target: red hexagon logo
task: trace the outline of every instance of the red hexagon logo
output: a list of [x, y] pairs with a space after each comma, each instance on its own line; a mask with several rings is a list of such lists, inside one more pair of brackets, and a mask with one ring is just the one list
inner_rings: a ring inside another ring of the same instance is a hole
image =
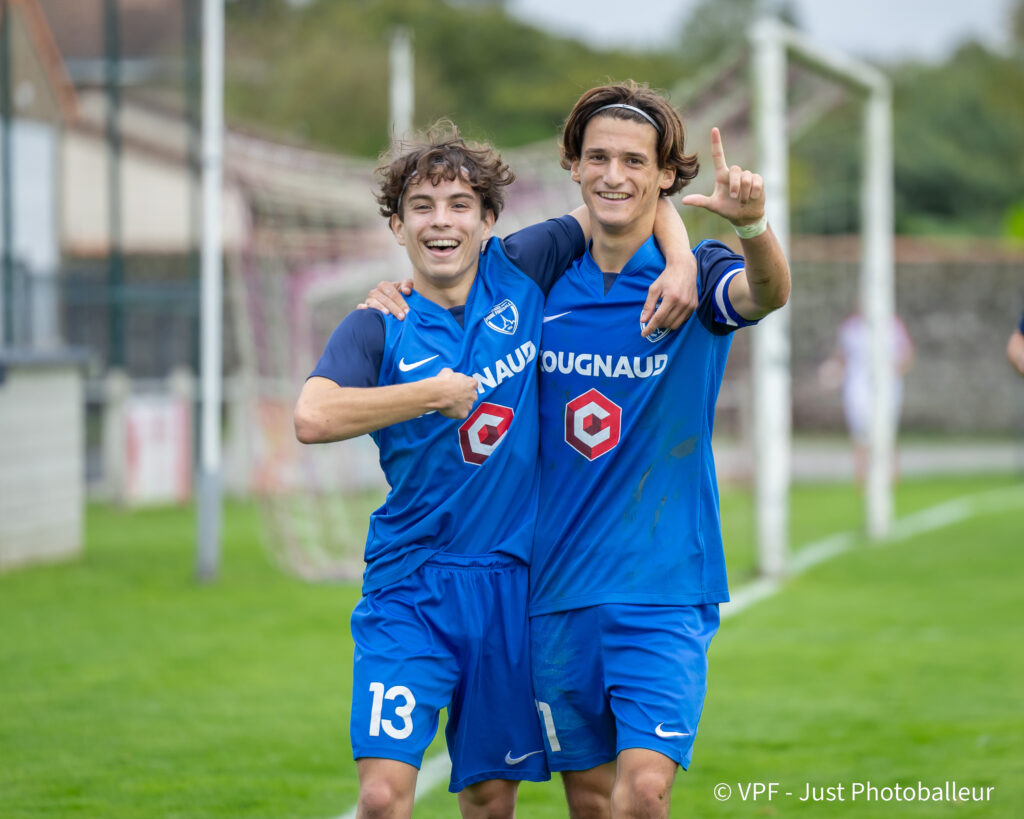
[[614, 448], [619, 443], [621, 432], [621, 408], [594, 388], [567, 403], [565, 414], [565, 441], [585, 457], [592, 461]]
[[460, 445], [465, 462], [476, 465], [482, 465], [501, 442], [513, 419], [514, 413], [512, 408], [483, 401], [459, 428]]

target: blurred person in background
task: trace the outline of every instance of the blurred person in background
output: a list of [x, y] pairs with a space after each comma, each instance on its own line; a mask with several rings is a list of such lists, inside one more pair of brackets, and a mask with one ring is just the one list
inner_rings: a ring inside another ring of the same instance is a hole
[[1006, 352], [1008, 359], [1012, 365], [1020, 375], [1024, 376], [1024, 315], [1023, 313], [1017, 329], [1011, 334], [1007, 344]]
[[[498, 240], [490, 235], [514, 174], [489, 145], [467, 144], [452, 126], [440, 128], [381, 165], [378, 204], [411, 263], [415, 288], [405, 322], [375, 310], [353, 311], [337, 326], [294, 409], [296, 434], [303, 443], [324, 443], [370, 433], [392, 491], [370, 520], [362, 595], [350, 621], [355, 647], [350, 734], [360, 785], [358, 816], [411, 816], [419, 766], [436, 732], [440, 710], [448, 708], [446, 735], [452, 766], [450, 786], [465, 817], [512, 817], [519, 781], [550, 778], [531, 688], [527, 608], [527, 569], [536, 517], [538, 428], [536, 356], [541, 342], [543, 299], [553, 282], [586, 247], [588, 217], [585, 207]], [[659, 321], [673, 313], [680, 322], [689, 311], [682, 296], [693, 279], [693, 261], [679, 215], [666, 205], [682, 264], [664, 275], [655, 290], [662, 300]]]
[[[867, 473], [870, 431], [870, 418], [872, 397], [870, 356], [871, 352], [871, 336], [869, 326], [861, 311], [847, 317], [839, 326], [835, 351], [819, 370], [819, 381], [826, 389], [841, 385], [844, 417], [853, 447], [855, 479], [863, 485]], [[914, 346], [904, 323], [898, 315], [893, 314], [891, 334], [892, 348], [891, 362], [892, 372], [890, 420], [895, 440], [901, 410], [904, 378], [911, 368], [914, 360]]]

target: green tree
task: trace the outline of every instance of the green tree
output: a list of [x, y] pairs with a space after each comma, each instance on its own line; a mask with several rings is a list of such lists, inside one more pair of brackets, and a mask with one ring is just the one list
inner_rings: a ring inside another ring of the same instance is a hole
[[679, 37], [680, 50], [690, 64], [696, 66], [716, 61], [719, 55], [745, 46], [746, 31], [752, 21], [760, 15], [769, 13], [790, 24], [799, 27], [799, 21], [791, 3], [774, 0], [701, 0], [681, 26]]
[[[563, 117], [582, 91], [597, 83], [630, 77], [663, 89], [719, 60], [724, 52], [742, 44], [748, 21], [771, 4], [770, 0], [702, 0], [680, 32], [679, 47], [664, 55], [595, 50], [578, 42], [550, 35], [506, 15], [500, 4], [454, 6], [440, 0], [319, 0], [299, 9], [281, 0], [238, 0], [227, 5], [227, 111], [230, 123], [339, 152], [373, 157], [388, 143], [388, 44], [393, 26], [405, 25], [414, 35], [416, 127], [424, 127], [442, 115], [451, 117], [469, 137], [488, 139], [503, 148], [556, 137]], [[903, 64], [889, 68], [894, 84], [897, 227], [901, 232], [1013, 233], [1023, 206], [1019, 181], [1024, 175], [1024, 0], [1016, 0], [1009, 19], [1018, 49], [1014, 55], [994, 54], [978, 44], [967, 44], [942, 64]], [[795, 228], [816, 232], [853, 231], [858, 219], [860, 134], [859, 107], [853, 102], [832, 112], [794, 145], [791, 165]], [[820, 168], [830, 168], [824, 185]]]
[[498, 4], [458, 8], [440, 0], [321, 0], [305, 8], [286, 8], [281, 0], [248, 1], [229, 5], [226, 109], [233, 122], [259, 126], [328, 149], [373, 156], [387, 143], [388, 46], [390, 30], [401, 24], [413, 33], [415, 72], [415, 124], [421, 128], [441, 116], [449, 116], [470, 136], [490, 139], [505, 148], [554, 136], [563, 117], [583, 90], [605, 80], [632, 77], [660, 87], [671, 85], [686, 64], [676, 55], [595, 51], [575, 41], [549, 35], [508, 16]]
[[1024, 174], [1024, 67], [1019, 60], [997, 55], [974, 43], [962, 47], [948, 63], [937, 66], [908, 67], [895, 72], [895, 164], [899, 231], [937, 230], [989, 234], [999, 233], [1006, 210], [1020, 198], [1020, 180]]

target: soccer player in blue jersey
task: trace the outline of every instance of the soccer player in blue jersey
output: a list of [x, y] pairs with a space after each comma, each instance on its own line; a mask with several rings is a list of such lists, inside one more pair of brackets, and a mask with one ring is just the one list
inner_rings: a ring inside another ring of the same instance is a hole
[[295, 405], [296, 434], [303, 443], [328, 442], [370, 433], [392, 491], [370, 520], [362, 598], [351, 617], [355, 650], [351, 737], [360, 783], [359, 816], [410, 816], [418, 767], [436, 731], [440, 709], [448, 707], [447, 741], [452, 763], [451, 784], [464, 816], [513, 816], [518, 781], [548, 779], [544, 748], [531, 691], [527, 618], [527, 571], [536, 513], [538, 423], [536, 359], [541, 337], [543, 298], [552, 283], [585, 248], [585, 207], [500, 240], [489, 237], [513, 174], [490, 147], [466, 143], [452, 131], [413, 146], [381, 167], [380, 209], [412, 263], [416, 293], [410, 296], [411, 314], [404, 322], [371, 310], [351, 312], [335, 331]]
[[733, 330], [751, 324], [787, 302], [790, 284], [787, 260], [765, 220], [763, 179], [726, 161], [718, 129], [711, 133], [715, 186], [711, 196], [689, 195], [681, 201], [721, 215], [735, 227], [744, 251], [741, 256], [717, 241], [697, 245], [699, 308], [681, 329], [643, 336], [634, 315], [663, 259], [651, 232], [658, 199], [682, 188], [697, 173], [696, 155], [685, 155], [683, 121], [665, 98], [645, 87], [630, 83], [592, 88], [580, 98], [565, 124], [562, 141], [563, 163], [579, 185], [590, 216], [593, 243], [548, 293], [541, 353], [541, 497], [531, 570], [531, 620], [534, 691], [544, 726], [551, 770], [561, 770], [572, 817], [668, 817], [671, 787], [678, 766], [688, 767], [705, 695], [708, 645], [718, 626], [718, 604], [728, 599], [711, 437], [715, 405]]

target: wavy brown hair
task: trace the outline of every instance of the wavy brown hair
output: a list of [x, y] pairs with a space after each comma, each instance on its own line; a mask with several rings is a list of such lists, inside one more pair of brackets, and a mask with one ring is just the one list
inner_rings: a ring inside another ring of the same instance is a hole
[[679, 113], [662, 94], [632, 80], [596, 87], [585, 92], [576, 103], [565, 122], [560, 145], [562, 167], [569, 170], [573, 161], [580, 160], [584, 133], [587, 123], [596, 115], [650, 124], [641, 114], [622, 108], [613, 108], [598, 112], [604, 105], [625, 104], [641, 109], [658, 124], [657, 147], [658, 168], [673, 168], [677, 172], [671, 188], [662, 191], [662, 195], [670, 195], [679, 191], [695, 178], [699, 169], [697, 154], [684, 154], [685, 130]]
[[481, 198], [483, 211], [491, 210], [496, 220], [504, 205], [505, 187], [514, 181], [515, 175], [493, 147], [485, 143], [466, 142], [460, 135], [456, 126], [450, 120], [440, 120], [427, 131], [407, 142], [403, 142], [381, 156], [379, 165], [375, 172], [380, 180], [380, 191], [375, 197], [380, 206], [380, 214], [389, 218], [396, 213], [402, 219], [402, 197], [413, 176], [429, 180], [434, 185], [462, 177]]

